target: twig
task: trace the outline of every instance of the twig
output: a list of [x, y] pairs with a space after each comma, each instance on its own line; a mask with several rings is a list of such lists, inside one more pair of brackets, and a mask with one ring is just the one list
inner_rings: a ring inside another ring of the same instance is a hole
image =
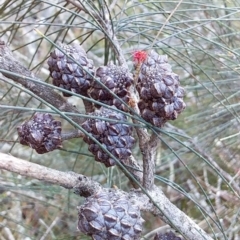
[[4, 169], [21, 175], [34, 178], [39, 180], [48, 182], [53, 184], [58, 185], [68, 189], [74, 189], [75, 193], [85, 197], [89, 196], [95, 193], [101, 189], [101, 185], [98, 183], [83, 175], [72, 172], [63, 172], [53, 169], [49, 168], [30, 162], [2, 153], [0, 153], [0, 169]]
[[79, 130], [77, 129], [70, 132], [64, 133], [63, 132], [61, 136], [62, 140], [63, 141], [68, 140], [74, 138], [79, 138], [84, 136], [84, 134]]
[[[150, 139], [150, 137], [148, 133], [146, 128], [136, 128], [136, 131], [138, 136], [140, 149], [143, 156], [143, 185], [147, 190], [151, 190], [154, 184], [154, 178], [155, 160], [157, 145], [158, 141], [159, 141], [155, 134], [153, 134]], [[119, 44], [119, 42], [110, 24], [106, 23], [104, 27], [108, 34], [108, 35], [113, 36], [112, 37], [111, 41], [115, 51], [118, 56], [119, 63], [127, 68], [127, 64], [122, 50]], [[132, 99], [134, 103], [131, 107], [132, 107], [132, 114], [140, 116], [140, 112], [137, 103], [138, 100], [133, 88], [131, 88], [131, 94], [130, 98]], [[139, 124], [137, 120], [133, 118], [133, 120], [132, 118], [133, 123]]]
[[[154, 182], [154, 170], [155, 154], [158, 140], [154, 137], [151, 140], [150, 138], [146, 128], [136, 128], [136, 130], [139, 140], [139, 146], [142, 152], [144, 165], [143, 166], [143, 184], [146, 189], [150, 191], [153, 186]], [[111, 41], [114, 49], [118, 57], [119, 63], [125, 67], [128, 68], [123, 52], [119, 44], [119, 42], [112, 28], [110, 27], [113, 26], [106, 21], [103, 26], [109, 37], [110, 35], [111, 37]], [[137, 98], [133, 88], [131, 88], [131, 94], [130, 98], [132, 99], [134, 103], [131, 107], [132, 107], [132, 114], [137, 115], [139, 115], [140, 112], [137, 103]], [[133, 123], [139, 124], [137, 120], [133, 118], [133, 120], [132, 118]]]

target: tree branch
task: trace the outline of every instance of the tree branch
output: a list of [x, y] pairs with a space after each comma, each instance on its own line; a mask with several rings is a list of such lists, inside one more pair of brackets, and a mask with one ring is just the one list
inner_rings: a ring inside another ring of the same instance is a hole
[[85, 197], [89, 196], [95, 193], [101, 189], [101, 185], [98, 183], [83, 175], [72, 172], [64, 172], [53, 169], [43, 166], [30, 162], [2, 153], [0, 153], [0, 169], [2, 169], [19, 174], [23, 176], [29, 177], [43, 181], [48, 182], [52, 184], [61, 186], [67, 189], [73, 189], [75, 193]]
[[[153, 186], [154, 182], [154, 178], [155, 156], [156, 151], [159, 140], [155, 134], [154, 134], [150, 137], [148, 133], [146, 128], [139, 128], [135, 127], [139, 140], [139, 146], [141, 150], [143, 157], [143, 185], [147, 190], [151, 190]], [[114, 29], [112, 29], [112, 25], [106, 20], [105, 22], [100, 22], [107, 33], [107, 36], [111, 36], [110, 43], [111, 41], [112, 46], [118, 57], [119, 63], [125, 67], [128, 68], [122, 49], [119, 44], [119, 42], [115, 34], [114, 33]], [[140, 112], [137, 104], [138, 100], [137, 96], [135, 92], [135, 87], [131, 87], [130, 90], [130, 95], [131, 93], [130, 100], [131, 98], [133, 104], [132, 105], [131, 113], [136, 116], [140, 116]], [[139, 122], [134, 118], [132, 118], [133, 123], [134, 123], [138, 124]]]
[[166, 197], [161, 189], [155, 186], [154, 186], [151, 191], [148, 191], [148, 193], [152, 199], [151, 203], [149, 199], [143, 192], [134, 191], [132, 192], [131, 201], [139, 206], [141, 210], [152, 212], [155, 215], [171, 226], [174, 226], [186, 239], [193, 240], [212, 240], [212, 238], [205, 232], [190, 218], [169, 201], [170, 200]]
[[[176, 228], [189, 240], [208, 240], [212, 239], [185, 214], [169, 201], [162, 191], [153, 184], [153, 177], [154, 165], [153, 161], [155, 157], [155, 153], [157, 145], [157, 140], [153, 137], [150, 139], [146, 129], [136, 128], [139, 138], [141, 150], [145, 154], [144, 161], [149, 161], [148, 166], [144, 165], [144, 185], [147, 189], [148, 193], [151, 197], [151, 201], [143, 192], [131, 191], [132, 201], [136, 201], [141, 209], [146, 211], [150, 211], [155, 214], [168, 224]], [[6, 154], [0, 153], [0, 169], [4, 169], [25, 176], [34, 178], [42, 181], [46, 181], [63, 187], [68, 189], [72, 189], [78, 194], [85, 197], [92, 195], [102, 188], [98, 183], [93, 181], [85, 176], [79, 174], [59, 171], [45, 167], [29, 162], [22, 160]], [[33, 73], [16, 61], [12, 53], [4, 42], [0, 41], [0, 69], [14, 73], [20, 74], [22, 77], [17, 76], [13, 74], [2, 71], [3, 75], [22, 85], [47, 102], [58, 109], [67, 112], [78, 113], [78, 111], [50, 87], [42, 85], [40, 80], [35, 77]], [[133, 163], [136, 168], [139, 168], [133, 157], [129, 159], [129, 165], [128, 169], [130, 170]], [[135, 169], [131, 172], [138, 178], [142, 178], [141, 172]], [[124, 64], [123, 60], [124, 58], [122, 53], [120, 50], [119, 55], [120, 63]], [[73, 120], [80, 124], [82, 120], [78, 117], [72, 117]], [[120, 49], [116, 38], [114, 37], [114, 43], [117, 49]], [[33, 78], [38, 82], [32, 82], [26, 78]], [[134, 112], [138, 113], [138, 108], [136, 103]], [[106, 29], [110, 32], [110, 37], [113, 34], [107, 27]]]
[[[29, 177], [61, 186], [68, 189], [73, 189], [75, 193], [81, 195], [79, 196], [87, 197], [101, 190], [102, 188], [100, 184], [83, 175], [72, 172], [63, 172], [30, 162], [2, 153], [0, 153], [0, 169], [2, 169], [19, 174], [23, 176]], [[164, 194], [161, 189], [155, 186], [152, 191], [148, 191], [148, 193], [152, 199], [150, 200], [145, 194], [138, 190], [132, 190], [129, 194], [131, 202], [138, 205], [142, 211], [149, 211], [160, 218], [168, 224], [175, 226], [188, 240], [211, 240], [212, 238], [207, 235], [204, 231], [185, 214], [174, 205], [169, 200]]]
[[[67, 102], [61, 95], [57, 93], [50, 87], [41, 84], [41, 80], [35, 77], [35, 76], [31, 71], [20, 64], [13, 55], [9, 48], [4, 42], [0, 40], [0, 71], [4, 76], [22, 85], [26, 88], [50, 104], [60, 110], [66, 112], [76, 113], [80, 113], [76, 108]], [[79, 117], [72, 116], [71, 119], [80, 124], [82, 123], [83, 119]], [[7, 71], [17, 74], [22, 75], [22, 77], [17, 76], [10, 73], [4, 72]], [[39, 83], [28, 80], [27, 78], [31, 78], [39, 82]], [[2, 72], [1, 70], [6, 70]]]
[[154, 133], [153, 133], [149, 141], [145, 144], [144, 145], [142, 149], [145, 149], [142, 151], [143, 157], [143, 185], [146, 189], [150, 190], [153, 188], [154, 184], [154, 180], [155, 162], [156, 152], [158, 145], [159, 141], [158, 136]]

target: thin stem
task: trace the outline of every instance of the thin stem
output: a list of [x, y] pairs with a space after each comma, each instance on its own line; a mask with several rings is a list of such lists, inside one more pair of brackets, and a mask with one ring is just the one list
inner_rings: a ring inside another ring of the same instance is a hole
[[80, 138], [84, 136], [84, 135], [80, 130], [76, 129], [77, 130], [72, 130], [74, 131], [62, 133], [61, 137], [62, 139], [62, 141], [68, 140], [74, 138]]

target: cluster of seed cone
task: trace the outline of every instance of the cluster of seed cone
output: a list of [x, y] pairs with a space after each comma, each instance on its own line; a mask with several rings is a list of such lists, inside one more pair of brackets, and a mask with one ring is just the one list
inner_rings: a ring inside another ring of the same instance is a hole
[[[114, 65], [112, 64], [107, 65], [109, 66], [103, 66], [98, 68], [96, 72], [96, 78], [103, 84], [100, 84], [96, 81], [95, 80], [89, 92], [90, 97], [101, 102], [111, 106], [113, 105], [117, 107], [119, 109], [127, 112], [127, 108], [124, 104], [124, 103], [128, 104], [130, 97], [129, 88], [132, 84], [133, 82], [133, 78], [131, 74], [129, 74], [127, 69], [123, 67]], [[117, 95], [122, 101], [121, 101], [113, 96], [109, 91], [110, 89], [112, 93], [113, 93]], [[108, 89], [104, 88], [102, 85], [106, 86]]]
[[163, 233], [157, 233], [154, 238], [154, 240], [181, 240], [181, 238], [176, 236], [172, 231], [162, 234]]
[[[93, 80], [94, 70], [92, 60], [88, 59], [86, 53], [83, 48], [79, 45], [75, 44], [72, 45], [60, 44], [59, 47], [62, 51], [57, 48], [52, 52], [51, 51], [50, 56], [47, 62], [49, 66], [50, 74], [53, 79], [53, 84], [56, 86], [72, 92], [86, 96], [88, 96], [87, 92], [89, 89]], [[73, 96], [70, 94], [63, 91], [63, 96], [67, 97]]]
[[[89, 59], [88, 59], [85, 50], [79, 45], [72, 45], [60, 44], [59, 47], [62, 51], [57, 48], [51, 53], [47, 62], [49, 66], [50, 75], [53, 79], [53, 84], [56, 86], [75, 93], [90, 97], [96, 100], [111, 106], [115, 106], [121, 110], [127, 111], [126, 105], [130, 99], [129, 94], [129, 88], [133, 82], [133, 76], [123, 67], [111, 64], [107, 66], [102, 66], [97, 69], [96, 74], [96, 79], [99, 81], [93, 81], [94, 71], [93, 62]], [[71, 94], [63, 92], [64, 97], [70, 97]], [[114, 97], [109, 91], [115, 94], [118, 98]], [[108, 88], [106, 89], [103, 85], [104, 85]]]
[[[81, 126], [93, 137], [100, 142], [103, 147], [105, 148], [123, 163], [131, 154], [131, 149], [134, 143], [134, 138], [130, 135], [132, 135], [132, 127], [127, 124], [127, 120], [125, 115], [116, 111], [102, 107], [98, 111], [98, 109], [91, 113], [91, 116], [95, 116], [87, 120]], [[83, 140], [89, 144], [89, 151], [93, 153], [95, 157], [96, 161], [103, 162], [107, 168], [116, 164], [116, 161], [112, 158], [96, 143], [89, 137], [86, 134]], [[100, 117], [107, 119], [114, 120], [112, 121], [105, 120], [98, 117]]]
[[61, 130], [61, 122], [54, 119], [50, 114], [46, 113], [36, 113], [30, 120], [24, 123], [20, 126], [17, 128], [20, 142], [21, 144], [29, 146], [34, 149], [35, 149], [37, 153], [41, 154], [58, 149], [62, 147]]
[[[128, 109], [123, 102], [128, 104], [130, 99], [129, 87], [133, 84], [133, 77], [125, 68], [111, 64], [107, 66], [99, 67], [95, 73], [92, 61], [88, 59], [86, 53], [82, 47], [78, 45], [70, 45], [60, 44], [59, 47], [62, 51], [55, 49], [50, 55], [48, 62], [51, 77], [53, 78], [53, 84], [68, 91], [90, 97], [98, 101], [125, 111]], [[140, 100], [138, 104], [142, 118], [158, 127], [162, 127], [166, 121], [176, 119], [180, 113], [184, 110], [185, 104], [183, 100], [184, 94], [184, 89], [180, 86], [178, 74], [173, 73], [166, 56], [161, 56], [152, 50], [146, 57], [142, 58], [141, 67], [136, 63], [135, 67], [137, 70], [138, 78], [136, 87], [139, 94]], [[79, 218], [78, 225], [79, 230], [97, 240], [109, 239], [114, 240], [138, 240], [142, 231], [142, 226], [143, 220], [141, 217], [139, 208], [131, 204], [126, 194], [116, 190], [102, 190], [97, 193], [87, 198], [84, 204], [79, 208], [78, 213]], [[88, 132], [90, 136], [85, 135], [83, 139], [89, 146], [89, 151], [92, 152], [96, 160], [102, 163], [107, 167], [113, 166], [117, 162], [103, 150], [107, 150], [122, 163], [131, 155], [131, 150], [135, 141], [132, 135], [133, 128], [127, 124], [127, 119], [125, 115], [108, 108], [101, 107], [90, 114], [90, 118], [85, 121], [82, 125], [83, 129]], [[21, 144], [30, 146], [40, 154], [48, 152], [61, 147], [61, 122], [54, 120], [50, 114], [46, 114], [36, 113], [32, 119], [17, 128]], [[177, 237], [171, 232], [163, 234], [156, 234], [153, 240], [181, 240], [181, 238]], [[64, 97], [69, 97], [73, 95], [63, 92]], [[114, 93], [119, 99], [115, 97], [110, 93]], [[94, 74], [98, 81], [94, 80]], [[100, 145], [93, 140], [100, 142]]]
[[[184, 89], [180, 87], [179, 78], [177, 74], [173, 73], [170, 64], [168, 64], [167, 56], [163, 55], [158, 55], [155, 51], [151, 51], [146, 58], [142, 63], [141, 67], [138, 74], [137, 90], [139, 94], [140, 98], [138, 105], [140, 110], [141, 116], [147, 121], [158, 127], [162, 127], [165, 122], [169, 120], [175, 120], [178, 116], [184, 109], [186, 105], [183, 100], [184, 93]], [[136, 62], [135, 67], [137, 70], [138, 64], [140, 63]]]
[[[71, 45], [59, 44], [62, 51], [55, 49], [50, 55], [48, 62], [50, 73], [53, 80], [53, 84], [64, 89], [86, 96], [88, 96], [100, 102], [116, 107], [121, 110], [127, 111], [128, 107], [124, 103], [128, 104], [130, 99], [129, 87], [133, 84], [133, 80], [132, 76], [125, 68], [111, 64], [107, 66], [99, 67], [96, 72], [96, 81], [93, 80], [94, 70], [92, 61], [87, 58], [86, 53], [80, 45]], [[185, 108], [185, 104], [183, 100], [184, 90], [180, 85], [178, 75], [172, 72], [171, 66], [168, 63], [167, 56], [163, 55], [158, 55], [155, 51], [151, 51], [146, 58], [142, 58], [142, 64], [138, 74], [137, 88], [140, 98], [138, 105], [143, 118], [147, 121], [158, 127], [162, 127], [167, 120], [175, 120], [178, 116]], [[70, 94], [63, 92], [63, 96], [72, 96]], [[135, 66], [137, 70], [139, 62], [137, 62]], [[113, 92], [118, 98], [114, 97]]]
[[102, 190], [96, 194], [88, 197], [83, 205], [79, 207], [79, 214], [78, 227], [80, 231], [86, 234], [91, 236], [95, 240], [103, 240], [107, 239], [116, 240], [136, 240], [140, 239], [140, 235], [142, 231], [142, 224], [144, 220], [141, 218], [140, 211], [138, 207], [131, 204], [129, 200], [125, 194], [116, 190], [111, 189], [109, 190]]

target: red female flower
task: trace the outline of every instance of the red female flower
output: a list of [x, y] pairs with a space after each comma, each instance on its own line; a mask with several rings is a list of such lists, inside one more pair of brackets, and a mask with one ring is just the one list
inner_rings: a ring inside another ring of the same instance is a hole
[[145, 51], [138, 50], [134, 52], [133, 55], [133, 60], [138, 63], [141, 63], [145, 61], [148, 55], [146, 51]]

